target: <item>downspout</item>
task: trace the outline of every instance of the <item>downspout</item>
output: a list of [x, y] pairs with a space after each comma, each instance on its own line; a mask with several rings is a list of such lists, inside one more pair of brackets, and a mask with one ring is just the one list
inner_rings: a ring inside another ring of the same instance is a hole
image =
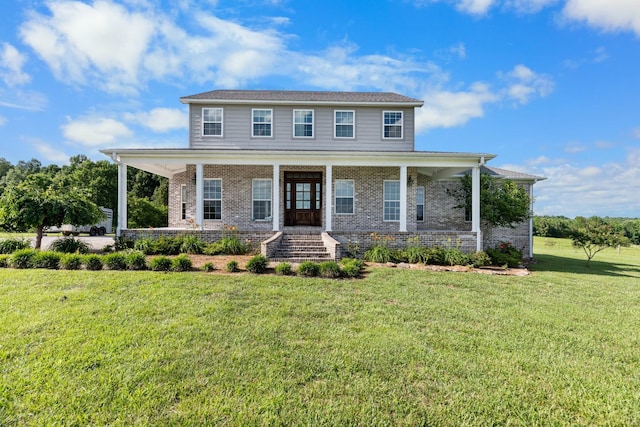
[[472, 192], [473, 196], [477, 197], [477, 212], [473, 208], [473, 202], [472, 205], [472, 210], [473, 218], [472, 218], [475, 228], [477, 238], [476, 245], [476, 252], [483, 250], [483, 236], [481, 228], [481, 205], [480, 201], [481, 197], [481, 188], [480, 181], [481, 177], [480, 168], [485, 165], [486, 161], [484, 156], [481, 156], [478, 165], [475, 169], [474, 179], [472, 182]]

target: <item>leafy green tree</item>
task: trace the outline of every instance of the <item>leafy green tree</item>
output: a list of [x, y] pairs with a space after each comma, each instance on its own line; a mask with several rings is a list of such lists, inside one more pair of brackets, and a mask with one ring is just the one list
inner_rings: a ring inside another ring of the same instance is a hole
[[[492, 226], [513, 227], [531, 216], [531, 207], [532, 199], [528, 192], [514, 181], [507, 179], [496, 179], [484, 171], [480, 176], [480, 215], [481, 221]], [[472, 208], [472, 176], [468, 173], [461, 178], [461, 187], [456, 190], [449, 191], [449, 194], [456, 198], [459, 203], [456, 208], [466, 209], [470, 212]]]
[[128, 226], [132, 228], [165, 227], [167, 226], [168, 216], [168, 211], [167, 207], [159, 206], [144, 198], [129, 196], [128, 199]]
[[609, 247], [624, 246], [629, 246], [629, 241], [621, 232], [616, 232], [612, 224], [597, 216], [588, 218], [582, 217], [576, 217], [573, 222], [572, 228], [570, 234], [572, 241], [574, 247], [583, 249], [587, 257], [587, 267], [589, 267], [591, 259], [599, 252]]
[[101, 220], [104, 216], [96, 204], [87, 197], [85, 191], [78, 187], [61, 185], [48, 175], [41, 173], [36, 173], [28, 176], [20, 184], [8, 186], [0, 198], [0, 228], [10, 231], [27, 231], [31, 229], [36, 229], [36, 237], [35, 248], [40, 249], [44, 228], [48, 226], [60, 226], [64, 224], [72, 224], [77, 225], [90, 224]]

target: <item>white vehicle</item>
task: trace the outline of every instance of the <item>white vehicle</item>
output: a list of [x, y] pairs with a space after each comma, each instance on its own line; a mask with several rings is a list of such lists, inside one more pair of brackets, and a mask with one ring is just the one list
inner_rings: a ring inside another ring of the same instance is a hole
[[77, 236], [81, 233], [89, 233], [89, 235], [94, 236], [98, 235], [101, 236], [112, 233], [113, 213], [112, 209], [100, 207], [100, 210], [105, 214], [105, 219], [99, 223], [91, 225], [87, 225], [77, 226], [69, 224], [64, 224], [60, 227], [49, 227], [46, 232], [60, 232], [65, 236], [73, 235]]

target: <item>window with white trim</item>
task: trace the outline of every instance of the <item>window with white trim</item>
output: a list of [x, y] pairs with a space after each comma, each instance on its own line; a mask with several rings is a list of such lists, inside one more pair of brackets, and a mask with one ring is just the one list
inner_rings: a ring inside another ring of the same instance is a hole
[[217, 136], [221, 137], [223, 134], [223, 108], [202, 108], [202, 124], [203, 122], [202, 135], [205, 136]]
[[314, 135], [314, 110], [293, 110], [293, 136], [296, 138], [312, 138]]
[[335, 180], [335, 214], [354, 214], [354, 180]]
[[425, 220], [425, 210], [424, 212], [425, 204], [425, 187], [418, 186], [416, 190], [416, 220], [421, 222]]
[[221, 220], [222, 204], [222, 179], [204, 179], [203, 184], [204, 188], [203, 195], [203, 211], [205, 220]]
[[186, 219], [187, 201], [187, 186], [183, 183], [181, 186], [181, 219], [184, 220]]
[[383, 139], [403, 139], [403, 111], [383, 111]]
[[252, 219], [258, 221], [270, 220], [272, 215], [272, 179], [253, 179], [252, 184]]
[[271, 109], [252, 109], [252, 137], [272, 137], [272, 117], [273, 113]]
[[400, 221], [400, 181], [390, 181], [384, 181], [384, 192], [383, 197], [384, 201], [383, 214], [383, 221], [394, 222]]
[[335, 110], [334, 115], [334, 138], [355, 138], [355, 111], [351, 110]]

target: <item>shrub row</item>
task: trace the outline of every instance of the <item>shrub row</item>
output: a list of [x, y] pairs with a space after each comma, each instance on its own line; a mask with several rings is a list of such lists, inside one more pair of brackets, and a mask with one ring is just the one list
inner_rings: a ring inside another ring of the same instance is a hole
[[353, 258], [343, 258], [340, 263], [333, 261], [326, 261], [318, 263], [311, 261], [305, 261], [299, 264], [295, 271], [290, 263], [284, 262], [278, 264], [275, 268], [276, 275], [291, 275], [295, 274], [299, 276], [306, 277], [341, 278], [341, 277], [352, 278], [356, 278], [360, 276], [365, 264], [361, 260]]
[[147, 255], [168, 255], [189, 254], [197, 254], [216, 255], [220, 254], [229, 255], [240, 255], [248, 253], [251, 249], [250, 244], [241, 242], [236, 236], [226, 236], [215, 242], [211, 243], [207, 243], [197, 236], [189, 235], [184, 236], [170, 237], [162, 236], [155, 238], [148, 237], [139, 239], [135, 241], [133, 248], [142, 252]]

